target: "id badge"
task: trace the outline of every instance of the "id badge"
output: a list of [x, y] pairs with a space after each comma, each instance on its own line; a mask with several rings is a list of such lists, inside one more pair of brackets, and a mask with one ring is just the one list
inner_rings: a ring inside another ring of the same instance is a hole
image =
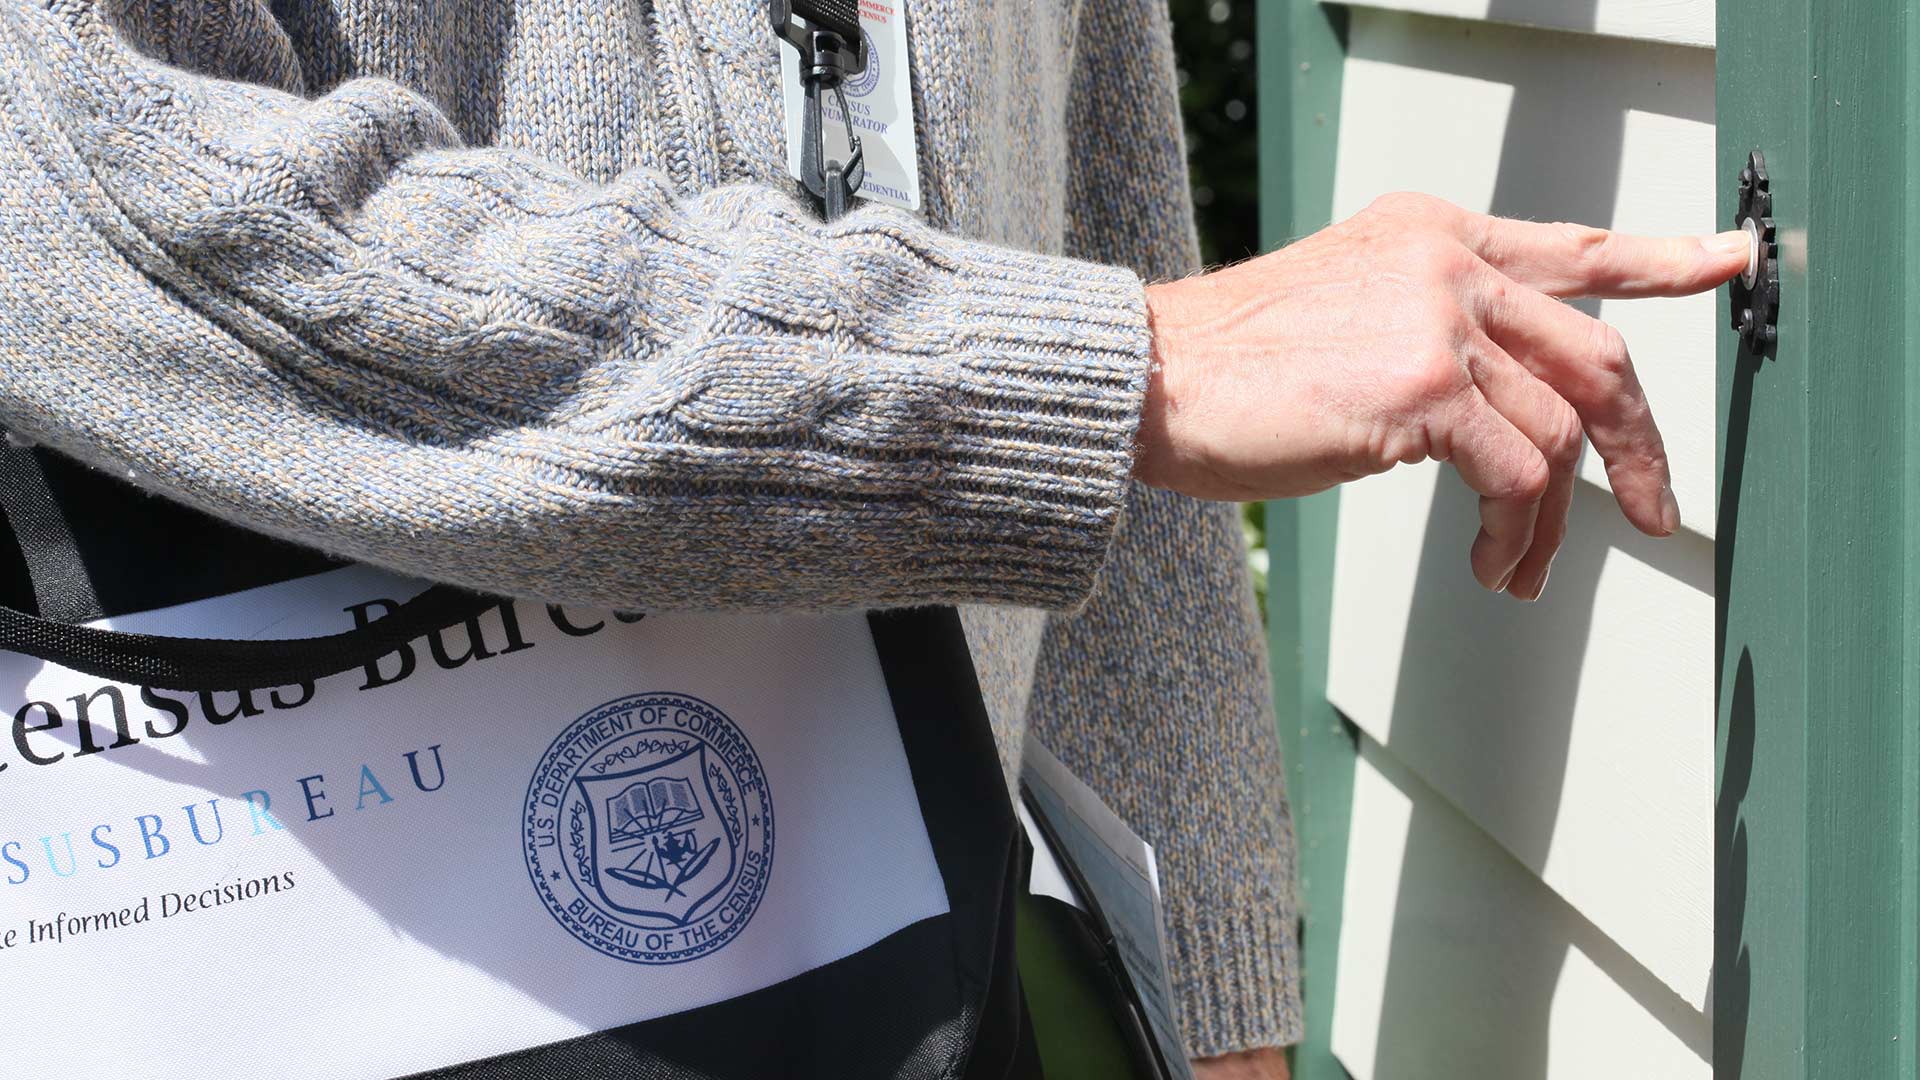
[[[837, 95], [824, 95], [822, 124], [827, 159], [845, 161], [851, 153], [845, 133], [849, 122], [863, 141], [866, 177], [855, 196], [916, 212], [921, 206], [915, 120], [912, 97], [906, 14], [903, 0], [859, 0], [858, 9], [868, 57], [865, 71], [847, 78], [843, 86], [849, 115], [843, 118]], [[805, 96], [802, 88], [798, 55], [791, 49], [782, 49], [781, 56], [789, 176], [803, 180], [801, 168]]]

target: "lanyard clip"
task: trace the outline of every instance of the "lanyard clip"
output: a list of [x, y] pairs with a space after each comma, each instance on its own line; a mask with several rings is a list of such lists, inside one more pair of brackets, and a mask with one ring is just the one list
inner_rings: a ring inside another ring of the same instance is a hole
[[[868, 61], [865, 36], [861, 31], [856, 0], [768, 0], [769, 15], [776, 34], [798, 51], [804, 98], [801, 174], [804, 187], [822, 206], [825, 219], [831, 221], [845, 214], [865, 178], [863, 148], [853, 125], [844, 90], [844, 78], [864, 72]], [[845, 163], [826, 159], [823, 141], [823, 91], [834, 94], [846, 132], [851, 155]]]

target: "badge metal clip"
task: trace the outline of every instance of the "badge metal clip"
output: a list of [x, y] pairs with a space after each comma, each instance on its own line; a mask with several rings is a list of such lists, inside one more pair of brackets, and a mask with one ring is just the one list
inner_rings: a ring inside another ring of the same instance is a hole
[[[866, 177], [862, 145], [853, 125], [844, 90], [845, 78], [863, 73], [868, 63], [866, 40], [861, 31], [856, 0], [768, 0], [769, 16], [776, 33], [799, 53], [800, 75], [805, 95], [801, 171], [805, 188], [821, 204], [826, 221], [844, 216]], [[823, 141], [823, 92], [834, 93], [846, 131], [850, 153], [846, 163], [827, 159]]]

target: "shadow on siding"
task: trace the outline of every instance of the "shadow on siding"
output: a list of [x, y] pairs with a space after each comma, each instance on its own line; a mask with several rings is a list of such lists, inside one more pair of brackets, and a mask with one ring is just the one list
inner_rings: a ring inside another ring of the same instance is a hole
[[[1548, 597], [1550, 619], [1517, 617], [1473, 628], [1494, 633], [1481, 647], [1522, 658], [1508, 696], [1528, 711], [1523, 747], [1502, 752], [1528, 762], [1527, 781], [1500, 788], [1502, 821], [1522, 822], [1523, 830], [1502, 840], [1526, 866], [1543, 865], [1564, 786], [1575, 701], [1601, 567], [1608, 548], [1616, 546], [1681, 578], [1696, 560], [1664, 554], [1620, 519], [1609, 496], [1582, 481], [1576, 494], [1576, 527], [1585, 540], [1570, 542], [1555, 565]], [[1504, 942], [1500, 969], [1511, 985], [1510, 1001], [1532, 1004], [1522, 1010], [1468, 1018], [1454, 1031], [1431, 1031], [1435, 995], [1449, 991], [1445, 975], [1424, 961], [1433, 928], [1396, 916], [1376, 1045], [1374, 1080], [1441, 1077], [1449, 1058], [1472, 1061], [1472, 1075], [1483, 1080], [1532, 1080], [1549, 1074], [1549, 1014], [1571, 941], [1519, 939]], [[1543, 80], [1515, 85], [1490, 210], [1499, 216], [1610, 225], [1618, 198], [1628, 110], [1685, 111], [1690, 118], [1711, 122], [1714, 103], [1677, 102], [1646, 87], [1628, 86], [1603, 97], [1573, 96]], [[1478, 527], [1476, 503], [1457, 481], [1441, 483], [1426, 531], [1390, 728], [1395, 737], [1436, 725], [1433, 703], [1454, 693], [1449, 672], [1419, 659], [1437, 637], [1462, 633], [1458, 582], [1465, 545]], [[1713, 1060], [1710, 1020], [1576, 912], [1571, 914], [1593, 933], [1579, 936], [1581, 951], [1703, 1060]], [[1433, 890], [1472, 890], [1455, 868], [1432, 856], [1435, 822], [1416, 811], [1411, 823], [1395, 912], [1431, 909]], [[1468, 47], [1420, 49], [1417, 62], [1470, 77], [1489, 77]], [[1487, 20], [1525, 22], [1533, 0], [1491, 0]], [[1596, 39], [1548, 30], [1538, 32], [1545, 49], [1595, 48]], [[1482, 29], [1471, 21], [1425, 20], [1435, 34], [1471, 36]], [[1572, 0], [1577, 25], [1592, 25], [1596, 0]], [[1574, 306], [1597, 315], [1597, 301], [1577, 301]], [[1392, 63], [1414, 60], [1397, 47]], [[1707, 591], [1711, 581], [1688, 582]]]

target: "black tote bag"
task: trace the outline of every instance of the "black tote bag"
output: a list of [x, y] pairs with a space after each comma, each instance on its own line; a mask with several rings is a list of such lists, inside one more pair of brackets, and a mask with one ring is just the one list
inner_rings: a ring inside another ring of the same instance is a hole
[[371, 571], [235, 528], [42, 450], [0, 450], [0, 504], [19, 559], [0, 558], [0, 646], [12, 740], [0, 739], [0, 981], [17, 1000], [112, 1002], [112, 1023], [34, 1041], [21, 1065], [32, 1075], [523, 1078], [1026, 1077], [1039, 1074], [1014, 964], [1012, 901], [1022, 861], [1013, 817], [957, 614], [945, 608], [801, 621], [572, 611], [430, 588], [407, 600]]

